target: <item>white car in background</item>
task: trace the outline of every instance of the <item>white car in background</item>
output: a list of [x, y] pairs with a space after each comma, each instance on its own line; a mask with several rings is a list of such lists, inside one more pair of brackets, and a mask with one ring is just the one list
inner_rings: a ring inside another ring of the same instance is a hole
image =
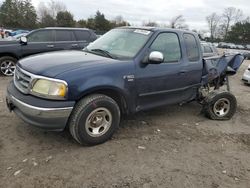
[[242, 79], [245, 84], [250, 84], [250, 66], [249, 64], [248, 68], [244, 73]]

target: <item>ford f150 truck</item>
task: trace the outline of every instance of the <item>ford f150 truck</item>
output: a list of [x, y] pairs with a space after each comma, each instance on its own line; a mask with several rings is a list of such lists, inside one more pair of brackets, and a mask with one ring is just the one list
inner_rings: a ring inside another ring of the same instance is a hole
[[[6, 99], [8, 107], [27, 123], [50, 130], [62, 130], [68, 127], [74, 139], [81, 144], [93, 145], [102, 143], [108, 140], [119, 126], [121, 115], [132, 114], [141, 111], [164, 105], [185, 103], [196, 100], [203, 106], [203, 110], [209, 118], [219, 120], [228, 120], [234, 115], [236, 108], [236, 98], [229, 92], [228, 75], [234, 75], [245, 58], [240, 54], [203, 59], [200, 43], [198, 36], [193, 32], [169, 29], [123, 27], [112, 30], [88, 46], [82, 51], [70, 51], [52, 52], [23, 59], [18, 62], [13, 81], [8, 86]], [[224, 86], [224, 90], [219, 89]]]

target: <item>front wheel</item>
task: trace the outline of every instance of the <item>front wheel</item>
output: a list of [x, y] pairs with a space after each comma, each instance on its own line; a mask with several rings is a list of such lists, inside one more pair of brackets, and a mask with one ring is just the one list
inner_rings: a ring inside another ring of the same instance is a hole
[[73, 111], [69, 120], [69, 127], [71, 134], [75, 140], [81, 144], [86, 145], [95, 145], [103, 143], [111, 138], [113, 134], [118, 127], [120, 122], [120, 111], [119, 107], [115, 101], [111, 98], [105, 95], [98, 94], [94, 94], [86, 97], [79, 101], [76, 105]]
[[17, 59], [14, 58], [9, 56], [3, 56], [5, 57], [1, 57], [0, 60], [0, 74], [1, 74], [5, 76], [13, 76], [14, 74], [16, 64], [17, 60]]
[[208, 96], [204, 107], [206, 116], [214, 120], [228, 120], [232, 118], [236, 111], [237, 103], [237, 101], [234, 95], [233, 95], [229, 92], [215, 92]]

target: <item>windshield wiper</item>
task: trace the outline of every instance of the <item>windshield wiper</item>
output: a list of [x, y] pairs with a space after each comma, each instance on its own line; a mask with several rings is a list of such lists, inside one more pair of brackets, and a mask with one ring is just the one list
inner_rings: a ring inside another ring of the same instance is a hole
[[113, 59], [117, 59], [117, 57], [116, 56], [112, 54], [108, 51], [101, 49], [92, 49], [89, 51], [98, 52], [99, 52], [103, 54], [108, 57], [112, 58]]

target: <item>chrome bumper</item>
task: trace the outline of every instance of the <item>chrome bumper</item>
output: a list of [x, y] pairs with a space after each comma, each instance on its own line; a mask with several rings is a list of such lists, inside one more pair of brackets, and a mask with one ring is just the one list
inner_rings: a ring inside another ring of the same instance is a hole
[[23, 102], [19, 100], [10, 94], [8, 93], [6, 100], [7, 105], [10, 111], [14, 111], [18, 116], [26, 122], [35, 126], [46, 129], [55, 130], [63, 130], [66, 126], [69, 117], [73, 109], [73, 107], [56, 108], [43, 108], [34, 106]]

